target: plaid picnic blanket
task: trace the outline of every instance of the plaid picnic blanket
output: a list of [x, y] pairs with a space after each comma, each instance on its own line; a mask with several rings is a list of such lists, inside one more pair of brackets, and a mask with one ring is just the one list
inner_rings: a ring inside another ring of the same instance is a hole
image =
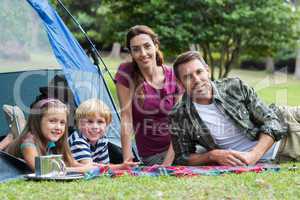
[[225, 166], [169, 166], [165, 167], [160, 165], [134, 167], [129, 169], [123, 170], [113, 170], [107, 166], [94, 169], [86, 173], [85, 176], [86, 179], [90, 179], [101, 176], [117, 177], [125, 175], [138, 176], [174, 176], [178, 177], [187, 176], [191, 176], [208, 175], [212, 176], [230, 173], [234, 173], [239, 174], [245, 172], [252, 172], [259, 173], [265, 171], [279, 171], [280, 169], [279, 165], [269, 164], [256, 164], [258, 165], [233, 167]]

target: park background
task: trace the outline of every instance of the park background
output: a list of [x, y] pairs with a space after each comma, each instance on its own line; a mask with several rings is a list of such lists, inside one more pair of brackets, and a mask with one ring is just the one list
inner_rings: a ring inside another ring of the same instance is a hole
[[[117, 69], [121, 61], [130, 60], [125, 43], [126, 32], [132, 25], [143, 24], [150, 26], [158, 34], [166, 62], [171, 66], [177, 54], [190, 50], [196, 50], [200, 51], [211, 68], [213, 79], [228, 77], [240, 77], [256, 89], [261, 97], [268, 103], [274, 103], [282, 105], [299, 105], [300, 92], [298, 88], [300, 81], [300, 48], [299, 44], [300, 34], [300, 28], [299, 1], [277, 0], [257, 0], [253, 1], [227, 0], [145, 0], [120, 0], [116, 1], [108, 0], [97, 1], [97, 0], [78, 1], [64, 0], [64, 3], [86, 31], [88, 35], [95, 43], [113, 74]], [[91, 52], [88, 42], [73, 21], [59, 5], [56, 0], [51, 1], [68, 26], [87, 52]], [[110, 83], [114, 95], [115, 89], [112, 82]]]
[[[148, 0], [89, 0], [81, 1], [63, 0], [63, 2], [86, 31], [103, 57], [106, 64], [114, 75], [120, 63], [131, 59], [125, 47], [125, 35], [129, 27], [138, 24], [144, 24], [152, 27], [159, 36], [161, 43], [161, 48], [165, 56], [166, 62], [171, 66], [177, 54], [191, 49], [200, 51], [207, 62], [212, 68], [214, 80], [225, 77], [239, 77], [255, 88], [261, 98], [267, 103], [272, 103], [295, 106], [300, 104], [300, 48], [299, 44], [300, 34], [300, 19], [298, 2], [285, 0]], [[162, 177], [132, 177], [128, 176], [117, 178], [102, 177], [91, 181], [57, 182], [37, 182], [13, 181], [0, 185], [0, 199], [7, 199], [251, 199], [297, 199], [300, 195], [300, 173], [297, 169], [300, 165], [296, 163], [288, 163], [281, 166], [280, 172], [248, 173], [238, 175], [234, 174], [229, 174], [222, 176], [204, 176], [188, 178]], [[59, 5], [56, 0], [51, 0], [52, 4], [62, 17], [64, 21], [87, 52], [91, 51], [90, 47], [81, 32]], [[112, 81], [107, 77], [112, 92], [115, 98], [115, 87]], [[3, 69], [1, 71], [16, 71], [25, 69]]]

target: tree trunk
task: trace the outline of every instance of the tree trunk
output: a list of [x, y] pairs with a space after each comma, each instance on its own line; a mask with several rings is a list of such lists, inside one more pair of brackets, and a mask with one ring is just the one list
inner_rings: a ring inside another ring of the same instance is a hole
[[192, 51], [201, 51], [201, 47], [197, 44], [190, 44], [189, 46], [189, 50]]
[[274, 73], [275, 69], [274, 65], [274, 61], [272, 57], [267, 57], [266, 60], [266, 67], [267, 71], [272, 72], [270, 73]]
[[222, 78], [223, 76], [223, 70], [225, 61], [224, 60], [226, 55], [225, 54], [229, 52], [226, 52], [225, 48], [226, 48], [224, 44], [221, 52], [221, 55], [219, 63], [219, 72], [218, 79]]
[[194, 44], [190, 44], [189, 46], [189, 50], [192, 51], [196, 51], [197, 49], [196, 50], [196, 45]]
[[120, 56], [121, 44], [117, 42], [114, 42], [113, 45], [110, 55], [110, 57], [115, 58], [120, 58]]
[[297, 50], [297, 54], [295, 67], [295, 71], [294, 76], [298, 79], [300, 79], [300, 48], [298, 49]]

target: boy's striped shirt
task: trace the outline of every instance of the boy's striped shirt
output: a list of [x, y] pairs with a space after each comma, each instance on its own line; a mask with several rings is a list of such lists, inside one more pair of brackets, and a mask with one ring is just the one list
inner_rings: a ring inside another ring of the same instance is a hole
[[87, 138], [82, 134], [76, 131], [74, 131], [69, 138], [69, 142], [72, 154], [75, 160], [80, 161], [80, 160], [91, 159], [95, 162], [100, 163], [107, 164], [109, 163], [108, 144], [108, 140], [105, 135], [104, 137], [99, 139], [95, 145], [90, 144]]

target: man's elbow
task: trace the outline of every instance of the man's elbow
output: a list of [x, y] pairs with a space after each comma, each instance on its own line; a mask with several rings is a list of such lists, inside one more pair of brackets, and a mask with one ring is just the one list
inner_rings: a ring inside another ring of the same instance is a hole
[[189, 158], [188, 160], [189, 157], [186, 155], [181, 155], [179, 156], [175, 155], [174, 164], [184, 166], [189, 165], [189, 160], [188, 162]]

